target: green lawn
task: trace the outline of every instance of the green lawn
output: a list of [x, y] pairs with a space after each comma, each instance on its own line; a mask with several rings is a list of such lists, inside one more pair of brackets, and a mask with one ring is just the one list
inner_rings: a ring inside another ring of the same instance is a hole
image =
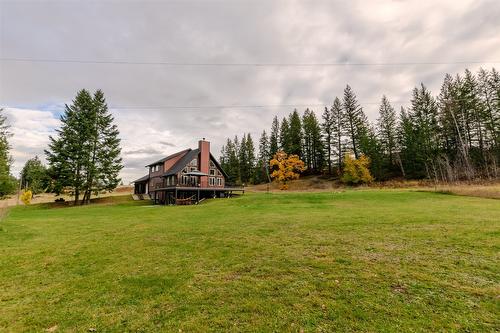
[[132, 202], [85, 207], [53, 208], [38, 206], [14, 208], [0, 224], [0, 332], [41, 331], [50, 328], [55, 331], [140, 332], [272, 331], [377, 332], [493, 332], [500, 329], [500, 204], [498, 200], [409, 191], [370, 190], [324, 193], [249, 194], [239, 198], [213, 200], [198, 206], [161, 207]]

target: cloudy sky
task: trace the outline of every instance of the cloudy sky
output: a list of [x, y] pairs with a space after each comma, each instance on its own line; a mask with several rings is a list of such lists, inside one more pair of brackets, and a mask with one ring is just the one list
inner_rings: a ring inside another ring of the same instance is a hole
[[165, 155], [189, 147], [195, 147], [198, 139], [205, 137], [212, 142], [213, 152], [217, 155], [226, 137], [249, 132], [257, 139], [261, 131], [268, 128], [274, 115], [283, 116], [293, 110], [293, 104], [303, 111], [308, 104], [321, 116], [322, 105], [330, 105], [348, 83], [352, 86], [370, 120], [376, 119], [377, 105], [383, 93], [398, 107], [408, 103], [411, 89], [422, 81], [437, 94], [443, 75], [448, 72], [454, 74], [469, 68], [500, 66], [500, 1], [437, 1], [433, 0], [403, 1], [266, 0], [100, 1], [0, 1], [0, 106], [5, 109], [14, 135], [11, 141], [16, 175], [28, 157], [42, 155], [49, 136], [58, 125], [58, 120], [65, 103], [70, 103], [78, 89], [103, 89], [121, 132], [125, 167], [121, 176], [127, 182], [145, 174], [144, 164]]

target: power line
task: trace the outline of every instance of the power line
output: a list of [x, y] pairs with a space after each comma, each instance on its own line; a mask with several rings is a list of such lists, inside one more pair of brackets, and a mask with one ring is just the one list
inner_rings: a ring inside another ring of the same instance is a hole
[[57, 59], [41, 58], [37, 59], [33, 58], [0, 58], [0, 61], [11, 62], [53, 63], [84, 64], [102, 64], [125, 65], [146, 65], [159, 66], [182, 67], [344, 67], [350, 67], [354, 66], [361, 67], [375, 66], [386, 67], [391, 66], [395, 67], [402, 66], [423, 66], [446, 65], [487, 64], [500, 64], [500, 61], [466, 61], [444, 62], [375, 62], [371, 63], [365, 62], [355, 62], [351, 63], [347, 62], [304, 63], [219, 63], [197, 62], [177, 62], [163, 61], [157, 62], [135, 61], [117, 60], [113, 61], [97, 60], [61, 59]]

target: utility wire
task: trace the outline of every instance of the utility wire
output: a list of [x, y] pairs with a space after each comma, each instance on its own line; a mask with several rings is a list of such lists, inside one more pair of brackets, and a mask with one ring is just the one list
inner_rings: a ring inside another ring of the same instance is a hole
[[476, 64], [500, 64], [500, 61], [467, 61], [445, 62], [372, 62], [374, 63], [355, 62], [351, 63], [347, 62], [304, 63], [215, 63], [193, 62], [168, 62], [170, 61], [160, 62], [132, 61], [119, 60], [115, 61], [93, 60], [66, 59], [32, 58], [15, 58], [1, 57], [0, 61], [9, 62], [21, 62], [46, 63], [103, 64], [126, 65], [146, 65], [180, 67], [331, 67], [356, 66], [360, 67], [375, 66], [422, 66], [445, 65]]

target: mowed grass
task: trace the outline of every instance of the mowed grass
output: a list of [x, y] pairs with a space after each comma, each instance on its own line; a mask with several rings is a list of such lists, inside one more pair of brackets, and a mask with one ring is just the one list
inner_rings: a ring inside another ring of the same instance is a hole
[[334, 193], [300, 193], [250, 194], [239, 198], [213, 200], [197, 206], [161, 207], [126, 201], [117, 204], [49, 209], [45, 206], [14, 208], [0, 224], [0, 331], [11, 332], [29, 331], [110, 332], [205, 332], [209, 331], [370, 332], [493, 332], [500, 329], [499, 247], [500, 243], [500, 204], [498, 200], [399, 190], [368, 190]]

